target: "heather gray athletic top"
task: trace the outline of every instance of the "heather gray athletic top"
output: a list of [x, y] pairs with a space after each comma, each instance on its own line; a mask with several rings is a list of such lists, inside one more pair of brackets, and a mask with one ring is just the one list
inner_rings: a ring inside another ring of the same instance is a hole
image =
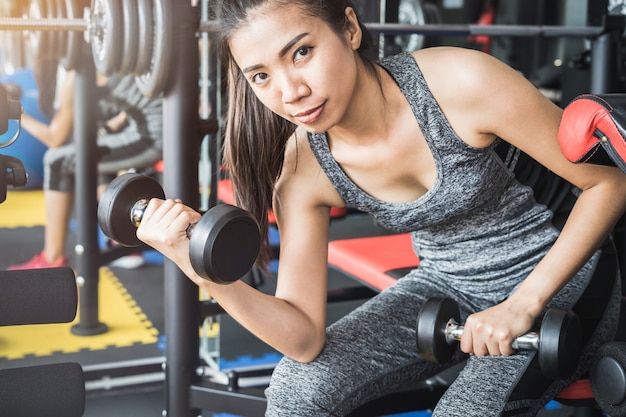
[[415, 201], [398, 204], [381, 201], [369, 195], [352, 182], [334, 159], [329, 149], [326, 133], [309, 134], [310, 145], [321, 166], [347, 205], [371, 214], [383, 226], [395, 232], [411, 232], [414, 250], [420, 258], [419, 270], [439, 282], [483, 299], [493, 301], [508, 293], [529, 274], [558, 236], [558, 232], [551, 222], [552, 214], [546, 207], [535, 202], [530, 188], [519, 183], [492, 147], [481, 149], [470, 147], [455, 134], [432, 95], [414, 58], [407, 52], [384, 60], [380, 63], [393, 77], [406, 97], [434, 157], [437, 173], [434, 185], [427, 193]]

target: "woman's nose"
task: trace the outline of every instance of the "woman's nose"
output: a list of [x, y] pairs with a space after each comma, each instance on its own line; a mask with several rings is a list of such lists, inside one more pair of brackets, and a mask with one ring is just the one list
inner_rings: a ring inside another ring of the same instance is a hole
[[302, 80], [298, 79], [292, 79], [286, 78], [283, 84], [282, 95], [283, 102], [286, 104], [290, 104], [298, 101], [302, 98], [307, 96], [310, 94], [310, 90], [308, 86]]

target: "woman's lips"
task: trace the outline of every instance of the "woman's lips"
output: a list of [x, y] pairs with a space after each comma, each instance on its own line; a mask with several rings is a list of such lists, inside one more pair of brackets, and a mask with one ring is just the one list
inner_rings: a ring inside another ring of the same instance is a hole
[[305, 124], [309, 124], [314, 122], [320, 117], [322, 113], [324, 108], [324, 104], [317, 107], [294, 115], [293, 117], [299, 122]]

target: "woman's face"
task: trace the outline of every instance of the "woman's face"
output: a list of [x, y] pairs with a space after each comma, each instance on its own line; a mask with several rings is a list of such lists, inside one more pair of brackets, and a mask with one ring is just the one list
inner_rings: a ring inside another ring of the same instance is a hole
[[250, 18], [249, 22], [236, 31], [230, 42], [230, 48], [235, 61], [260, 101], [275, 113], [311, 132], [324, 132], [342, 121], [354, 92], [357, 75], [358, 56], [355, 52], [360, 45], [361, 33], [352, 9], [347, 9], [346, 15], [350, 25], [343, 35], [339, 37], [323, 20], [304, 14], [298, 6], [291, 5], [284, 7], [262, 8]]

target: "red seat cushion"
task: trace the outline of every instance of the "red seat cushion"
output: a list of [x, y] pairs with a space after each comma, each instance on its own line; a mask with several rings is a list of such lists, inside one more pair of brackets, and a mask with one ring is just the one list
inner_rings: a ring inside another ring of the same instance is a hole
[[[218, 199], [224, 203], [230, 204], [234, 204], [234, 192], [231, 180], [227, 179], [222, 179], [218, 181]], [[348, 210], [347, 207], [338, 208], [333, 206], [330, 213], [331, 218], [335, 218], [342, 217], [346, 215]], [[276, 219], [273, 210], [270, 209], [268, 213], [268, 222], [272, 224], [276, 223]]]
[[394, 284], [397, 279], [386, 273], [395, 269], [417, 267], [420, 261], [412, 249], [410, 234], [397, 234], [338, 240], [329, 242], [329, 248], [328, 261], [330, 265], [352, 276], [356, 279], [378, 290], [382, 290]]
[[580, 379], [575, 381], [558, 394], [556, 398], [558, 400], [585, 400], [594, 398], [589, 379]]

